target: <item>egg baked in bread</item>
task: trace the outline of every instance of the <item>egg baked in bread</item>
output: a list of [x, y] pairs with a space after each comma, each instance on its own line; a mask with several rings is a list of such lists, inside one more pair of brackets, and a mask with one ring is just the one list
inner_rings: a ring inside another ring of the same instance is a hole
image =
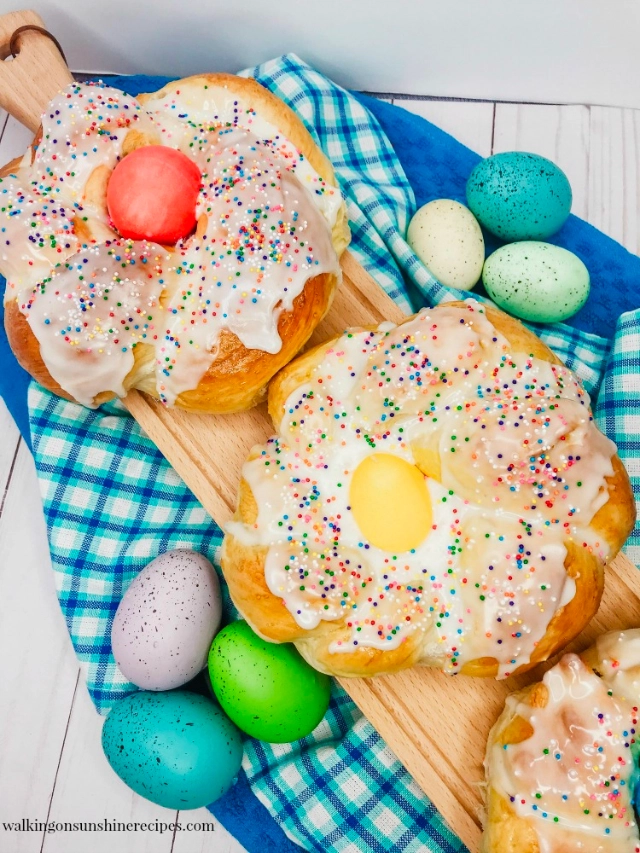
[[636, 741], [640, 700], [640, 629], [604, 634], [584, 655], [567, 654], [539, 682], [508, 697], [505, 708], [490, 734], [485, 761], [486, 781], [486, 813], [482, 849], [484, 853], [640, 853], [640, 834], [637, 817], [639, 769], [639, 749]]
[[295, 643], [304, 657], [321, 671], [344, 676], [369, 676], [423, 663], [454, 673], [504, 677], [551, 656], [582, 630], [596, 610], [602, 593], [604, 565], [616, 554], [633, 526], [635, 508], [629, 481], [613, 444], [594, 425], [587, 394], [572, 374], [534, 334], [505, 314], [471, 301], [426, 309], [399, 325], [385, 324], [376, 330], [353, 329], [302, 356], [284, 369], [269, 387], [269, 410], [277, 435], [253, 449], [243, 469], [236, 515], [227, 528], [220, 561], [235, 605], [256, 631], [270, 641]]
[[[135, 387], [171, 405], [202, 412], [228, 412], [245, 409], [262, 399], [269, 379], [300, 350], [327, 311], [340, 278], [339, 258], [349, 241], [345, 207], [331, 166], [299, 119], [285, 104], [253, 80], [223, 74], [196, 76], [167, 84], [161, 91], [134, 98], [106, 85], [73, 83], [54, 97], [42, 118], [41, 129], [28, 152], [0, 172], [0, 272], [6, 277], [5, 322], [10, 344], [22, 366], [47, 389], [91, 407]], [[116, 164], [142, 147], [160, 145], [182, 152], [202, 175], [194, 215], [195, 230], [164, 246], [143, 237], [129, 240], [115, 229], [107, 207], [108, 184]]]

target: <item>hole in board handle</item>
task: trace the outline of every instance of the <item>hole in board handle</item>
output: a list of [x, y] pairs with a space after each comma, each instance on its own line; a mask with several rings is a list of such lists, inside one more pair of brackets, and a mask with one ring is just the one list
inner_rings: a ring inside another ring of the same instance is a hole
[[34, 31], [50, 39], [55, 45], [66, 64], [67, 62], [65, 54], [58, 40], [54, 35], [44, 28], [33, 24], [28, 24], [17, 28], [11, 35], [8, 45], [0, 45], [0, 59], [6, 61], [10, 61], [16, 58], [20, 52], [19, 40], [21, 35], [28, 31]]

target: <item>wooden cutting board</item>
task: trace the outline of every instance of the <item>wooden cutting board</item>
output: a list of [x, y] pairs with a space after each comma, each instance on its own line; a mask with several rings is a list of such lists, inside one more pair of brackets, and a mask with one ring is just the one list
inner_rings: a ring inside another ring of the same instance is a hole
[[[488, 732], [501, 710], [507, 693], [540, 678], [549, 663], [524, 676], [500, 682], [444, 674], [420, 667], [394, 675], [369, 679], [341, 679], [341, 683], [472, 853], [479, 851], [481, 829], [483, 758]], [[228, 416], [195, 415], [168, 409], [134, 391], [124, 400], [127, 407], [217, 523], [223, 527], [233, 513], [241, 467], [250, 448], [273, 432], [264, 405], [245, 413]], [[36, 32], [27, 32], [20, 37], [18, 56], [10, 62], [0, 63], [0, 104], [35, 132], [41, 111], [54, 94], [72, 78], [54, 43]], [[344, 280], [331, 311], [312, 337], [313, 344], [340, 333], [347, 326], [376, 324], [384, 320], [401, 321], [404, 315], [347, 251], [342, 262]], [[640, 574], [622, 554], [608, 567], [603, 602], [594, 621], [569, 648], [579, 650], [587, 647], [602, 631], [640, 626]], [[0, 17], [0, 58], [7, 56], [10, 36], [22, 24], [43, 25], [34, 12], [18, 12]]]

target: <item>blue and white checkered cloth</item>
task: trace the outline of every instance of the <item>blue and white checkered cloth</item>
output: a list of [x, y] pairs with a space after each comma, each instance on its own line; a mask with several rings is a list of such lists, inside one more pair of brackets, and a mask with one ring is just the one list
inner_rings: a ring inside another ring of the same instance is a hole
[[[94, 412], [59, 399], [32, 383], [29, 402], [33, 446], [42, 494], [59, 599], [75, 649], [84, 667], [90, 695], [101, 713], [134, 688], [119, 675], [110, 650], [110, 628], [119, 600], [138, 571], [156, 554], [176, 546], [196, 549], [214, 559], [221, 533], [150, 441], [117, 402]], [[296, 744], [272, 745], [246, 740], [244, 766], [253, 790], [290, 837], [304, 848], [329, 853], [386, 853], [392, 851], [447, 853], [465, 848], [345, 693], [335, 686], [329, 713], [313, 734]], [[248, 72], [294, 108], [332, 161], [348, 206], [355, 257], [405, 310], [411, 311], [410, 287], [429, 305], [458, 295], [437, 282], [410, 250], [403, 237], [415, 204], [413, 192], [384, 131], [362, 102], [293, 56], [285, 56]], [[617, 442], [638, 496], [640, 489], [640, 339], [637, 312], [621, 316], [614, 342], [568, 326], [545, 327], [542, 336], [595, 393], [603, 380], [597, 410], [601, 425]], [[133, 94], [162, 86], [162, 81], [131, 79], [114, 82]], [[634, 532], [628, 554], [640, 559], [640, 533]]]

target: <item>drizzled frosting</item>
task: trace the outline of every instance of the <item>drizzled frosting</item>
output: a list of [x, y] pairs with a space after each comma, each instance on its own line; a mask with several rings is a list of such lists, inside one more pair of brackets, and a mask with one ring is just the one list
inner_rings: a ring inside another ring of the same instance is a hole
[[597, 657], [599, 662], [598, 673], [611, 690], [620, 698], [634, 705], [640, 700], [640, 629], [609, 632], [599, 637], [596, 642]]
[[[322, 180], [301, 153], [271, 125], [223, 87], [209, 87], [203, 82], [206, 93], [193, 85], [148, 98], [146, 108], [123, 92], [102, 85], [71, 84], [52, 101], [42, 119], [43, 134], [32, 161], [28, 152], [18, 170], [0, 181], [0, 270], [7, 279], [5, 302], [16, 300], [39, 343], [41, 355], [53, 378], [79, 401], [89, 406], [100, 391], [124, 394], [136, 347], [152, 346], [157, 392], [170, 405], [181, 392], [195, 388], [214, 360], [221, 330], [233, 331], [247, 348], [276, 353], [282, 345], [277, 329], [280, 312], [289, 309], [309, 278], [322, 273], [340, 273], [330, 234], [342, 203], [339, 191]], [[170, 145], [191, 157], [202, 171], [202, 184], [197, 206], [198, 230], [170, 250], [141, 241], [121, 240], [111, 227], [100, 190], [115, 165], [142, 133], [148, 143]]]
[[[242, 471], [258, 503], [256, 524], [230, 523], [227, 530], [245, 544], [267, 546], [265, 580], [303, 629], [312, 629], [323, 621], [343, 620], [344, 632], [330, 647], [334, 653], [364, 647], [394, 649], [411, 636], [422, 646], [423, 656], [452, 672], [477, 657], [495, 657], [502, 677], [528, 661], [556, 611], [573, 597], [576, 586], [563, 567], [569, 542], [607, 559], [609, 544], [588, 529], [593, 516], [606, 500], [605, 477], [611, 475], [615, 447], [593, 424], [588, 397], [568, 369], [531, 356], [517, 355], [475, 302], [462, 307], [443, 307], [424, 311], [398, 327], [345, 333], [328, 349], [307, 380], [291, 393], [276, 436], [254, 452]], [[402, 553], [387, 552], [365, 539], [350, 505], [350, 484], [364, 458], [381, 453], [394, 455], [421, 468], [431, 504], [432, 524], [420, 545]]]
[[508, 718], [517, 715], [530, 724], [533, 734], [521, 743], [503, 745], [502, 739], [490, 746], [487, 756], [488, 779], [492, 789], [509, 801], [516, 814], [528, 820], [536, 834], [541, 853], [563, 853], [568, 850], [586, 853], [640, 853], [640, 836], [633, 806], [638, 750], [636, 739], [640, 693], [640, 630], [603, 635], [597, 642], [600, 678], [575, 655], [565, 655], [559, 664], [545, 674], [543, 682], [548, 697], [545, 707], [534, 707], [516, 694], [507, 698]]
[[[163, 312], [159, 301], [163, 290], [161, 279], [163, 267], [169, 264], [169, 255], [162, 247], [151, 243], [123, 241], [112, 241], [107, 247], [96, 245], [77, 252], [55, 268], [52, 274], [30, 291], [24, 303], [18, 303], [33, 328], [52, 329], [47, 339], [46, 364], [52, 376], [65, 378], [67, 389], [81, 402], [91, 404], [98, 388], [125, 396], [124, 380], [134, 365], [134, 352], [137, 345], [152, 342], [157, 332], [157, 316]], [[78, 348], [83, 356], [70, 368], [70, 353]], [[52, 311], [51, 304], [60, 306], [57, 311]]]
[[235, 333], [246, 348], [275, 353], [282, 347], [277, 327], [281, 311], [289, 309], [309, 278], [320, 272], [338, 272], [338, 267], [329, 229], [317, 225], [322, 216], [315, 207], [313, 199], [294, 174], [280, 169], [277, 156], [260, 144], [251, 132], [240, 130], [225, 130], [204, 141], [200, 138], [194, 159], [203, 170], [203, 187], [196, 211], [198, 217], [207, 216], [207, 227], [201, 239], [188, 241], [181, 249], [172, 298], [168, 301], [165, 339], [158, 347], [161, 368], [168, 358], [169, 370], [163, 370], [158, 384], [162, 397], [171, 401], [182, 391], [192, 389], [209, 365], [221, 330], [225, 328]]

